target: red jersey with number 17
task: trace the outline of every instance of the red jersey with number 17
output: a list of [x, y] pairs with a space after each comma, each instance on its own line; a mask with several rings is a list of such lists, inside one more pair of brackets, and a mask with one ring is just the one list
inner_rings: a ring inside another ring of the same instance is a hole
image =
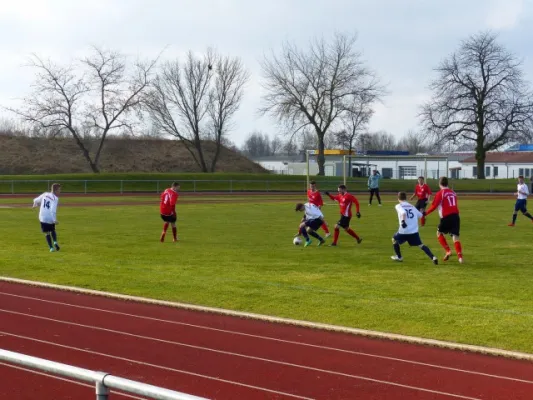
[[309, 188], [307, 191], [308, 202], [318, 207], [322, 207], [324, 203], [321, 195], [319, 191], [313, 191]]
[[422, 186], [418, 184], [416, 185], [415, 189], [415, 193], [418, 199], [421, 200], [427, 200], [432, 193], [432, 192], [429, 186], [425, 183]]
[[160, 210], [161, 215], [176, 215], [175, 206], [179, 197], [178, 193], [168, 187], [161, 195]]
[[431, 205], [426, 214], [430, 214], [432, 212], [436, 209], [438, 209], [440, 217], [443, 218], [447, 216], [455, 214], [459, 214], [458, 204], [457, 200], [457, 196], [455, 192], [448, 188], [444, 188], [439, 191], [436, 195]]

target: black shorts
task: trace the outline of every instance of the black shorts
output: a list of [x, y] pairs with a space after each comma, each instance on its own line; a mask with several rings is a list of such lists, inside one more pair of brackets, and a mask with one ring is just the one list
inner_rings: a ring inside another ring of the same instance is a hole
[[379, 188], [370, 188], [369, 190], [371, 194], [375, 194], [379, 193]]
[[175, 223], [177, 219], [177, 215], [165, 215], [161, 214], [161, 218], [164, 222], [171, 223]]
[[54, 232], [55, 230], [55, 224], [53, 224], [45, 223], [41, 222], [41, 229], [43, 233]]
[[422, 242], [419, 233], [408, 234], [404, 234], [396, 233], [393, 237], [394, 240], [400, 245], [406, 242], [411, 246], [418, 246], [422, 245]]
[[460, 235], [460, 219], [459, 214], [452, 214], [440, 219], [440, 222], [438, 226], [438, 232], [444, 234], [448, 234], [458, 236]]
[[420, 199], [416, 202], [415, 207], [418, 210], [425, 210], [425, 209], [427, 205], [427, 199]]
[[315, 231], [319, 229], [322, 225], [323, 224], [323, 220], [320, 218], [315, 218], [317, 219], [306, 220], [305, 223], [306, 226]]
[[525, 199], [517, 199], [515, 203], [515, 209], [514, 207], [515, 212], [521, 211], [522, 213], [526, 213], [527, 211], [527, 200]]
[[343, 228], [349, 228], [351, 219], [351, 217], [345, 216], [341, 216], [340, 220], [336, 224]]

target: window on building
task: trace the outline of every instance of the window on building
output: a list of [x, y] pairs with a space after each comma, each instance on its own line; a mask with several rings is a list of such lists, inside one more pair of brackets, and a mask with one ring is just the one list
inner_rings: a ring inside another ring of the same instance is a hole
[[491, 168], [490, 166], [486, 166], [485, 169], [485, 175], [486, 177], [490, 177]]
[[393, 176], [393, 169], [391, 168], [382, 168], [382, 172], [381, 174], [383, 178], [392, 178]]
[[519, 168], [519, 175], [523, 176], [524, 174], [524, 168]]
[[473, 166], [473, 168], [472, 173], [473, 177], [477, 177], [477, 166]]
[[493, 166], [493, 175], [494, 177], [498, 177], [498, 171], [499, 173], [498, 168], [496, 165], [494, 168]]
[[400, 166], [399, 169], [399, 178], [402, 179], [407, 179], [416, 178], [417, 176], [417, 171], [416, 166]]
[[526, 168], [525, 171], [525, 177], [529, 177], [530, 175], [530, 169]]

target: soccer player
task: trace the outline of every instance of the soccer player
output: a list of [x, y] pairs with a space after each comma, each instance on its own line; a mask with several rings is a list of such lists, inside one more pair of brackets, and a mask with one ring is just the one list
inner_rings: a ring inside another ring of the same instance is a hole
[[445, 234], [450, 234], [453, 240], [459, 263], [463, 263], [463, 259], [462, 248], [459, 236], [460, 236], [460, 221], [457, 197], [456, 193], [452, 190], [448, 188], [448, 177], [441, 177], [439, 181], [440, 190], [437, 193], [429, 209], [427, 210], [426, 215], [430, 214], [437, 209], [440, 216], [440, 222], [437, 229], [437, 236], [439, 242], [446, 252], [443, 261], [448, 261], [451, 254], [450, 248], [447, 243], [445, 236]]
[[[324, 204], [321, 194], [319, 190], [317, 190], [316, 181], [310, 181], [310, 187], [307, 191], [308, 202], [317, 206], [320, 210]], [[321, 227], [325, 232], [325, 236], [327, 239], [330, 235], [328, 226], [322, 215], [323, 223]]]
[[161, 195], [160, 207], [160, 211], [161, 217], [164, 222], [163, 229], [160, 239], [161, 242], [164, 242], [166, 233], [168, 228], [169, 224], [172, 226], [173, 242], [177, 242], [178, 240], [176, 222], [177, 218], [176, 209], [176, 204], [178, 200], [179, 195], [178, 193], [181, 185], [177, 182], [173, 182], [170, 188], [166, 189]]
[[517, 197], [515, 204], [514, 212], [512, 218], [512, 222], [507, 226], [515, 226], [518, 211], [522, 212], [522, 214], [528, 218], [533, 221], [533, 217], [527, 210], [527, 198], [529, 194], [528, 188], [527, 184], [525, 184], [523, 176], [519, 176], [518, 179], [517, 191], [515, 194]]
[[407, 194], [404, 192], [398, 192], [398, 199], [399, 203], [395, 206], [398, 216], [400, 226], [398, 232], [392, 237], [393, 247], [396, 255], [390, 257], [391, 259], [399, 262], [403, 261], [400, 248], [400, 245], [406, 242], [411, 246], [418, 246], [433, 262], [436, 266], [438, 264], [438, 260], [427, 246], [423, 244], [420, 238], [418, 230], [418, 220], [423, 217], [422, 213], [416, 208], [407, 202]]
[[350, 227], [350, 223], [352, 216], [352, 205], [355, 204], [357, 218], [361, 218], [359, 202], [356, 197], [348, 193], [345, 185], [338, 185], [338, 194], [334, 196], [327, 192], [324, 193], [333, 200], [339, 202], [341, 217], [335, 226], [334, 234], [334, 238], [331, 246], [337, 246], [340, 230], [341, 227], [350, 235], [355, 238], [358, 244], [362, 242], [362, 240]]
[[51, 191], [42, 193], [41, 195], [33, 200], [33, 208], [40, 206], [39, 216], [39, 220], [41, 224], [41, 229], [45, 236], [50, 252], [59, 251], [60, 247], [57, 240], [57, 235], [55, 227], [58, 223], [57, 218], [57, 209], [59, 200], [58, 196], [61, 191], [61, 186], [58, 182], [51, 185]]
[[309, 237], [309, 235], [318, 239], [319, 241], [318, 246], [320, 246], [326, 241], [320, 236], [315, 231], [323, 225], [323, 215], [319, 207], [314, 204], [310, 203], [297, 203], [296, 206], [295, 211], [301, 212], [305, 212], [305, 216], [303, 221], [301, 223], [299, 229], [300, 232], [304, 237], [306, 241], [304, 248], [310, 245], [312, 241]]
[[[423, 175], [418, 178], [418, 183], [415, 187], [415, 191], [409, 200], [413, 200], [415, 196], [418, 198], [415, 208], [423, 214], [427, 205], [430, 200], [432, 192], [429, 186], [425, 182]], [[421, 226], [425, 226], [425, 216], [422, 216], [421, 221]]]
[[377, 170], [373, 170], [373, 172], [371, 176], [369, 176], [368, 181], [368, 187], [370, 194], [369, 203], [369, 207], [370, 205], [371, 207], [374, 194], [375, 194], [379, 204], [380, 207], [382, 205], [379, 190], [379, 182], [381, 178], [380, 174]]

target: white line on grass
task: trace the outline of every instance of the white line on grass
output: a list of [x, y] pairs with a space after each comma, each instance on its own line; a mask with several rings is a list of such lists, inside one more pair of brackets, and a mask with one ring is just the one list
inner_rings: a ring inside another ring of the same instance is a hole
[[164, 323], [228, 334], [293, 345], [337, 352], [354, 355], [399, 362], [422, 366], [475, 375], [518, 382], [522, 383], [533, 384], [533, 381], [510, 377], [457, 368], [436, 364], [427, 363], [406, 359], [361, 352], [328, 346], [324, 346], [288, 340], [280, 339], [269, 336], [255, 335], [237, 331], [215, 328], [203, 325], [192, 324], [183, 322], [164, 319], [110, 310], [55, 301], [9, 293], [0, 293], [1, 295], [62, 306], [123, 316], [139, 319]]

